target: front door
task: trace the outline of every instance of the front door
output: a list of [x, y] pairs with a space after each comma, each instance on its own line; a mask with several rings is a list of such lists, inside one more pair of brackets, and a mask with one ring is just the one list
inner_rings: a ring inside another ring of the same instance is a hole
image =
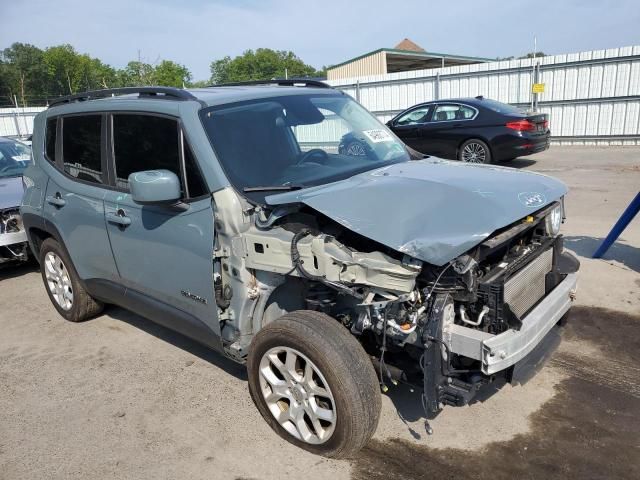
[[393, 120], [391, 127], [394, 133], [408, 146], [424, 154], [430, 154], [424, 143], [421, 131], [426, 121], [428, 121], [430, 113], [430, 106], [424, 105], [415, 108]]
[[[127, 287], [126, 298], [130, 308], [164, 325], [219, 348], [219, 328], [213, 282], [213, 250], [214, 228], [212, 199], [206, 190], [203, 179], [176, 119], [162, 116], [137, 114], [115, 114], [110, 117], [112, 128], [113, 175], [118, 191], [110, 191], [105, 198], [105, 217], [110, 241], [122, 284]], [[182, 181], [183, 204], [173, 206], [141, 205], [135, 203], [129, 194], [128, 177], [134, 171], [165, 169], [175, 172]], [[216, 338], [208, 338], [206, 330], [213, 333]]]

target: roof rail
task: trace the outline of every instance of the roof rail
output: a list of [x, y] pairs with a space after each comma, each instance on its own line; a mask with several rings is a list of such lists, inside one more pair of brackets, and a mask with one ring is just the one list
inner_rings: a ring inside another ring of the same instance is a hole
[[293, 79], [281, 79], [259, 80], [236, 82], [213, 85], [211, 87], [241, 86], [262, 85], [294, 86], [300, 86], [322, 88], [333, 88], [333, 87], [319, 80], [291, 78]]
[[62, 97], [53, 100], [49, 103], [49, 107], [75, 102], [89, 101], [95, 99], [105, 98], [118, 95], [139, 94], [140, 98], [150, 98], [178, 100], [195, 100], [202, 103], [199, 99], [189, 92], [178, 88], [170, 87], [123, 87], [118, 88], [89, 91]]

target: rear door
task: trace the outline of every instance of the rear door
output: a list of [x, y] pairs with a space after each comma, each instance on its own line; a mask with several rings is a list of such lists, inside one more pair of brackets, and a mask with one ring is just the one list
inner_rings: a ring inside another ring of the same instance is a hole
[[44, 215], [57, 229], [78, 273], [83, 280], [100, 279], [117, 280], [118, 276], [105, 225], [103, 199], [107, 191], [108, 177], [106, 166], [105, 135], [106, 130], [105, 117], [102, 113], [61, 116], [56, 120], [51, 118], [47, 123], [47, 143], [44, 155], [47, 161], [56, 166], [47, 184], [44, 206]]
[[425, 150], [425, 146], [421, 130], [429, 118], [431, 110], [431, 105], [422, 105], [410, 110], [392, 121], [391, 128], [396, 135], [408, 146], [422, 153], [429, 154], [430, 152]]
[[[217, 318], [213, 282], [213, 253], [214, 223], [211, 197], [177, 119], [172, 117], [140, 113], [115, 113], [109, 117], [112, 160], [110, 166], [117, 190], [109, 192], [105, 199], [105, 214], [109, 237], [122, 283], [127, 287], [126, 300], [141, 313], [150, 312], [154, 320], [206, 343], [212, 343], [200, 335], [203, 324], [219, 337], [220, 330]], [[134, 172], [155, 169], [166, 169], [176, 173], [181, 180], [184, 204], [176, 206], [139, 205], [134, 202], [129, 194], [128, 175]]]
[[435, 106], [431, 120], [422, 130], [424, 141], [434, 152], [434, 154], [445, 158], [455, 159], [457, 155], [457, 149], [460, 144], [468, 138], [468, 131], [472, 126], [478, 112], [475, 108], [467, 105], [455, 103], [442, 103]]

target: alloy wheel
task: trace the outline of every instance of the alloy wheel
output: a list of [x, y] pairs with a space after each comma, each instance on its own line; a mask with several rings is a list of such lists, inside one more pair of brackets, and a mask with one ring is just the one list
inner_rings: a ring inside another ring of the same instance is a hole
[[44, 268], [48, 289], [56, 302], [63, 310], [70, 310], [73, 305], [73, 289], [71, 280], [67, 269], [60, 257], [53, 252], [48, 252], [45, 257]]
[[333, 395], [321, 371], [308, 357], [293, 348], [285, 347], [276, 347], [267, 351], [261, 358], [259, 369], [259, 381], [262, 395], [272, 415], [287, 432], [296, 438], [310, 444], [322, 444], [329, 440], [335, 429], [337, 414]]
[[462, 152], [462, 160], [469, 163], [485, 163], [486, 158], [487, 154], [486, 150], [484, 146], [475, 142], [471, 142], [466, 144]]

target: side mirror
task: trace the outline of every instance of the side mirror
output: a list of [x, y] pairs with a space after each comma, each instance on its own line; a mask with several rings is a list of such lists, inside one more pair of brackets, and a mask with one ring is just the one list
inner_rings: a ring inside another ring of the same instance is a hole
[[135, 172], [129, 175], [128, 180], [133, 201], [139, 204], [146, 205], [173, 205], [180, 202], [181, 196], [181, 191], [180, 182], [177, 176], [173, 172], [166, 170], [149, 170], [147, 171]]
[[394, 121], [392, 120], [390, 120], [386, 122], [386, 125], [391, 128], [392, 127], [394, 126]]

